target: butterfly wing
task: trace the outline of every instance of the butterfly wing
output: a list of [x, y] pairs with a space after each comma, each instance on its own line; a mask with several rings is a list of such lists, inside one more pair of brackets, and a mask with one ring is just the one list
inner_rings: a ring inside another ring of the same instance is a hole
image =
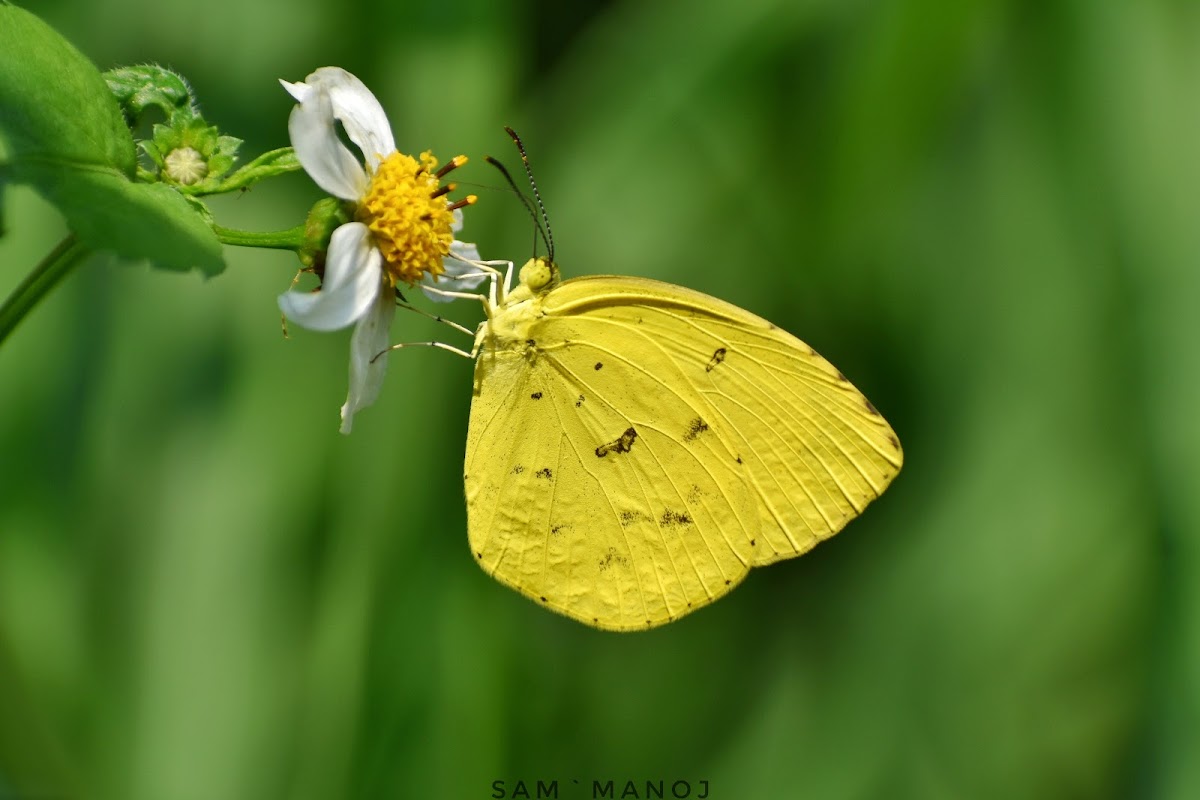
[[477, 363], [466, 462], [469, 537], [474, 554], [485, 571], [550, 608], [601, 628], [627, 630], [663, 624], [723, 595], [753, 566], [800, 554], [838, 530], [884, 489], [900, 465], [900, 449], [890, 428], [843, 376], [802, 342], [742, 309], [682, 287], [636, 278], [596, 277], [565, 281], [542, 298], [544, 314], [532, 327], [524, 347], [502, 351], [485, 346]]
[[757, 496], [761, 528], [752, 552], [751, 565], [762, 565], [803, 553], [819, 541], [835, 534], [885, 490], [902, 465], [903, 456], [899, 441], [889, 424], [845, 376], [804, 342], [747, 310], [689, 289], [642, 278], [597, 276], [566, 281], [549, 294], [544, 307], [548, 315], [576, 321], [580, 335], [589, 340], [607, 341], [606, 330], [638, 330], [661, 350], [710, 409], [703, 421], [732, 445]]

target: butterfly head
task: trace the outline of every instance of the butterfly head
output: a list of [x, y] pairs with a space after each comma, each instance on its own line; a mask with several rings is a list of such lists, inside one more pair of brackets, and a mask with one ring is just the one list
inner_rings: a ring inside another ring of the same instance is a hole
[[533, 296], [552, 290], [560, 281], [560, 274], [558, 266], [552, 261], [546, 258], [536, 257], [529, 260], [520, 270], [519, 277], [521, 285], [527, 288]]

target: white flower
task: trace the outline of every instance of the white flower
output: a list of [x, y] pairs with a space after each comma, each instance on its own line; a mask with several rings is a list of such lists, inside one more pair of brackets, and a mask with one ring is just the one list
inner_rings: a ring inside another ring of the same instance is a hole
[[[453, 237], [462, 225], [461, 207], [474, 202], [474, 195], [453, 203], [445, 199], [455, 184], [440, 185], [443, 177], [467, 159], [458, 155], [438, 171], [436, 159], [427, 151], [416, 158], [397, 152], [389, 123], [379, 102], [359, 79], [341, 68], [323, 66], [300, 83], [280, 82], [298, 102], [289, 117], [289, 135], [300, 164], [319, 187], [352, 206], [354, 220], [337, 227], [329, 241], [321, 288], [314, 292], [288, 291], [279, 297], [279, 306], [287, 319], [312, 330], [330, 331], [356, 324], [351, 343], [349, 393], [341, 412], [343, 433], [350, 433], [354, 413], [375, 401], [386, 370], [387, 357], [376, 357], [387, 350], [389, 331], [395, 308], [394, 290], [400, 283], [462, 292], [476, 288], [483, 279], [476, 247]], [[337, 123], [361, 153], [361, 160], [339, 140]], [[430, 298], [441, 301], [449, 298], [426, 291]]]

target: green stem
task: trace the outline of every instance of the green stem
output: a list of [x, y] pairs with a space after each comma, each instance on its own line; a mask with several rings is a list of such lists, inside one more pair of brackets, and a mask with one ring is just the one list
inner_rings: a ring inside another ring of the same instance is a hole
[[291, 229], [274, 232], [249, 232], [226, 228], [218, 225], [213, 225], [213, 230], [223, 244], [251, 247], [298, 250], [302, 247], [305, 241], [305, 226], [301, 225]]
[[21, 321], [62, 278], [90, 252], [73, 234], [67, 237], [49, 253], [8, 297], [0, 308], [0, 343], [2, 343]]

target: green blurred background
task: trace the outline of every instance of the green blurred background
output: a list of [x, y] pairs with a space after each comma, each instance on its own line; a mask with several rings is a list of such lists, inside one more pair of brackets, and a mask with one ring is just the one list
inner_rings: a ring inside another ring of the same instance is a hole
[[[352, 437], [337, 434], [349, 334], [281, 333], [275, 301], [298, 265], [288, 254], [228, 249], [228, 272], [210, 282], [97, 258], [72, 275], [0, 348], [0, 797], [231, 800], [270, 798], [488, 798], [557, 779], [560, 798], [589, 798], [592, 780], [624, 785], [708, 780], [710, 798], [1200, 798], [1200, 369], [1200, 7], [1188, 1], [778, 0], [639, 2], [159, 2], [38, 2], [31, 6], [101, 67], [157, 60], [191, 79], [209, 120], [246, 139], [243, 158], [285, 144], [289, 99], [276, 82], [333, 63], [359, 74], [387, 107], [401, 149], [473, 156], [462, 177], [480, 197], [464, 232], [488, 257], [527, 258], [531, 224], [480, 156], [490, 152], [517, 166], [502, 124], [523, 133], [550, 213], [564, 272], [641, 274], [688, 285], [751, 309], [799, 335], [844, 370], [895, 426], [908, 461], [894, 486], [842, 535], [803, 558], [756, 572], [729, 598], [663, 629], [628, 636], [597, 632], [546, 612], [484, 576], [467, 553], [461, 474], [472, 365], [439, 351], [395, 354], [380, 404], [359, 415]], [[64, 233], [57, 213], [26, 189], [7, 191], [0, 285], [5, 295]], [[320, 193], [298, 174], [214, 204], [224, 225], [263, 230], [293, 226]], [[399, 316], [394, 340], [449, 336], [414, 314]], [[479, 313], [459, 303], [457, 318], [473, 327]]]

